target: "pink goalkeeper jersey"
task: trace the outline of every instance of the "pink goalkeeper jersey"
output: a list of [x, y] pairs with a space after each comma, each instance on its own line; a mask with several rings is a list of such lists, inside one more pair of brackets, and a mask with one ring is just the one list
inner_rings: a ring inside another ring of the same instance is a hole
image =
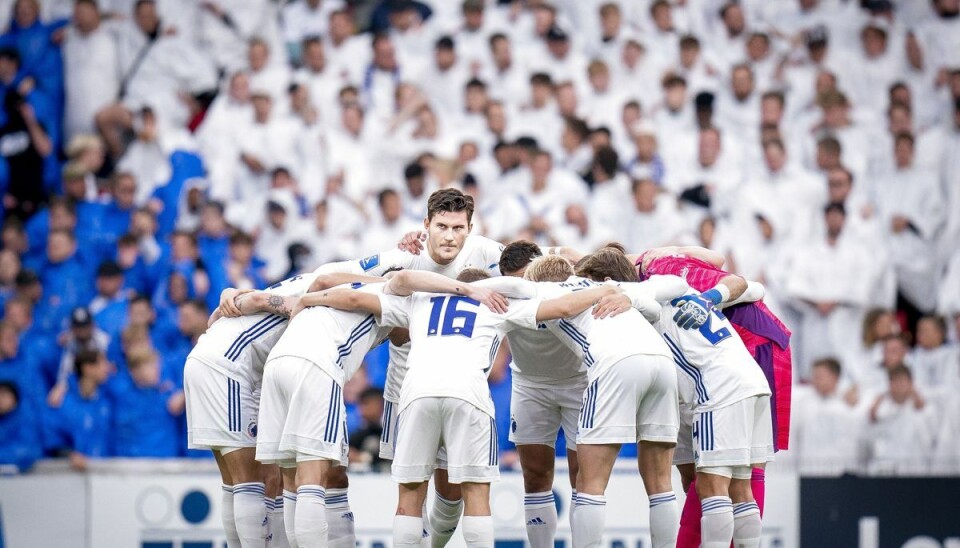
[[[788, 448], [790, 420], [792, 377], [792, 362], [789, 343], [791, 333], [777, 317], [761, 302], [745, 303], [724, 309], [724, 314], [733, 325], [766, 377], [771, 389], [773, 420], [775, 445], [778, 450], [784, 450]], [[653, 275], [674, 275], [684, 278], [691, 287], [700, 292], [709, 290], [730, 273], [702, 260], [683, 255], [669, 255], [652, 259], [641, 275], [641, 281]], [[637, 260], [636, 265], [642, 265], [645, 254]]]

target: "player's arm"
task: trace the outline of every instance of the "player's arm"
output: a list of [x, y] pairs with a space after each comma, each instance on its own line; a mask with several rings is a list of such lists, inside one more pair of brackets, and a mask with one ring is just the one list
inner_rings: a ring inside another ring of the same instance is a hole
[[584, 255], [583, 253], [573, 248], [564, 246], [558, 246], [554, 247], [541, 247], [541, 252], [545, 255], [559, 255], [570, 261], [571, 263], [576, 264]]
[[542, 301], [537, 309], [536, 318], [537, 322], [558, 319], [574, 316], [586, 310], [596, 304], [604, 297], [618, 293], [619, 289], [615, 286], [605, 285], [598, 287], [572, 292], [563, 296]]
[[432, 272], [407, 270], [398, 272], [392, 276], [384, 291], [388, 294], [399, 296], [409, 296], [415, 292], [446, 293], [462, 295], [475, 300], [485, 305], [491, 310], [498, 313], [504, 313], [508, 307], [507, 299], [492, 289], [455, 280], [446, 277]]
[[765, 295], [765, 289], [764, 285], [758, 282], [750, 280], [746, 280], [747, 288], [739, 298], [733, 298], [728, 302], [722, 303], [721, 308], [732, 306], [739, 304], [759, 301], [763, 299]]
[[594, 317], [600, 319], [610, 316], [615, 316], [631, 308], [638, 310], [649, 322], [659, 321], [662, 308], [659, 302], [668, 302], [688, 292], [690, 288], [685, 279], [672, 275], [656, 275], [645, 281], [637, 283], [629, 282], [622, 283], [612, 282], [607, 283], [619, 286], [624, 293], [603, 297], [594, 309]]
[[321, 291], [345, 284], [350, 283], [372, 283], [385, 282], [384, 278], [373, 276], [342, 272], [318, 275], [307, 290], [308, 293]]
[[323, 265], [314, 271], [315, 274], [325, 274], [344, 273], [371, 276], [380, 276], [392, 268], [409, 268], [414, 256], [401, 250], [392, 249], [362, 259], [336, 262]]
[[363, 311], [379, 316], [382, 310], [379, 297], [375, 294], [344, 288], [308, 293], [300, 298], [293, 315], [294, 316], [305, 308], [316, 306], [323, 306], [346, 311]]
[[283, 296], [270, 293], [263, 291], [253, 291], [237, 296], [234, 300], [236, 307], [241, 311], [241, 315], [248, 315], [260, 313], [266, 313], [289, 317], [301, 298], [297, 296]]
[[745, 279], [739, 276], [730, 274], [723, 278], [712, 288], [699, 294], [692, 294], [679, 297], [672, 302], [678, 309], [673, 319], [681, 327], [685, 329], [698, 329], [706, 322], [712, 310], [741, 297], [747, 289], [747, 283]]
[[684, 246], [675, 248], [677, 253], [698, 259], [711, 264], [719, 268], [723, 267], [725, 260], [724, 254], [698, 246]]

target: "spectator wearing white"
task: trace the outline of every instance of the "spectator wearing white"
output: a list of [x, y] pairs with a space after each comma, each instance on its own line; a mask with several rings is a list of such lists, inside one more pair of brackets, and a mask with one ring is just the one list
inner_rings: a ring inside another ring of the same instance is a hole
[[620, 63], [620, 58], [627, 34], [624, 29], [622, 9], [618, 3], [611, 1], [602, 3], [598, 8], [599, 22], [599, 32], [594, 43], [589, 45], [589, 52], [592, 58], [601, 60], [609, 66], [615, 66]]
[[213, 197], [232, 198], [232, 191], [237, 171], [240, 167], [236, 161], [239, 151], [239, 143], [246, 127], [252, 124], [254, 119], [254, 110], [250, 95], [249, 76], [244, 72], [238, 72], [229, 77], [227, 93], [220, 93], [208, 109], [203, 121], [196, 133], [199, 147], [211, 184]]
[[299, 239], [310, 251], [310, 255], [306, 263], [307, 270], [315, 269], [325, 264], [348, 257], [353, 257], [359, 255], [359, 250], [355, 249], [354, 241], [350, 238], [344, 238], [335, 227], [329, 213], [328, 202], [320, 201], [314, 206], [312, 217], [308, 223], [304, 223]]
[[[890, 309], [880, 308], [871, 308], [866, 313], [864, 317], [861, 337], [857, 346], [857, 358], [855, 362], [847, 364], [844, 370], [844, 381], [859, 385], [866, 372], [872, 372], [877, 365], [883, 361], [884, 349], [887, 339], [893, 336], [900, 336], [901, 328], [894, 313]], [[887, 386], [881, 382], [881, 386]], [[859, 387], [857, 391], [863, 391]]]
[[811, 362], [824, 357], [842, 356], [847, 364], [853, 362], [856, 357], [851, 355], [849, 341], [856, 340], [860, 332], [864, 314], [871, 298], [870, 289], [874, 286], [868, 278], [874, 270], [869, 250], [855, 237], [845, 231], [846, 212], [842, 204], [829, 204], [824, 211], [826, 230], [825, 238], [815, 240], [796, 249], [786, 289], [790, 297], [801, 312], [801, 338], [795, 346], [796, 354], [795, 368], [800, 379], [809, 379]]
[[369, 65], [372, 54], [369, 37], [365, 35], [361, 36], [357, 35], [355, 25], [351, 13], [345, 9], [334, 10], [330, 15], [329, 33], [324, 36], [325, 50], [331, 62], [330, 70], [339, 77], [347, 79], [357, 85], [363, 85], [365, 72]]
[[941, 316], [924, 316], [918, 321], [916, 336], [917, 343], [909, 357], [911, 370], [916, 384], [920, 391], [927, 394], [940, 411], [938, 415], [942, 415], [946, 407], [946, 402], [960, 389], [960, 353], [956, 344], [946, 343], [947, 327], [945, 318]]
[[302, 43], [302, 67], [294, 76], [295, 81], [306, 86], [309, 90], [311, 102], [319, 111], [320, 119], [324, 124], [331, 125], [337, 123], [339, 106], [338, 97], [341, 90], [349, 84], [349, 80], [345, 75], [336, 73], [332, 63], [328, 62], [324, 42], [318, 37], [306, 37]]
[[896, 367], [889, 372], [890, 390], [876, 398], [870, 410], [868, 436], [870, 443], [870, 458], [868, 469], [869, 473], [880, 475], [914, 475], [927, 473], [929, 468], [928, 460], [935, 441], [937, 422], [932, 409], [914, 386], [910, 370], [905, 367]]
[[182, 94], [198, 93], [216, 88], [216, 72], [211, 59], [192, 44], [168, 32], [161, 25], [154, 0], [138, 0], [135, 5], [133, 21], [122, 28], [116, 45], [122, 75], [118, 101], [100, 110], [94, 118], [112, 156], [119, 159], [123, 150], [122, 131], [131, 129], [133, 121], [132, 113], [146, 106], [152, 108], [161, 127], [184, 127], [191, 116], [187, 103], [182, 100]]
[[729, 1], [722, 6], [719, 11], [722, 24], [711, 36], [711, 48], [718, 56], [718, 60], [729, 67], [743, 60], [743, 56], [749, 36], [744, 8], [739, 2]]
[[332, 11], [345, 8], [345, 3], [341, 0], [296, 0], [286, 4], [282, 10], [282, 28], [289, 58], [294, 61], [300, 61], [302, 52], [301, 46], [306, 38], [323, 36], [327, 34], [329, 29], [329, 18]]
[[841, 392], [841, 365], [836, 359], [827, 357], [813, 362], [811, 383], [795, 387], [793, 397], [792, 437], [795, 444], [791, 447], [802, 474], [820, 476], [837, 476], [847, 473], [855, 473], [860, 471], [865, 440], [863, 434], [866, 423], [863, 417]]
[[719, 72], [713, 63], [704, 56], [699, 39], [691, 35], [684, 35], [679, 42], [679, 61], [675, 71], [686, 80], [693, 95], [703, 92], [716, 93], [720, 91], [721, 85], [719, 78]]
[[172, 173], [169, 156], [178, 143], [185, 141], [174, 134], [175, 128], [166, 129], [166, 135], [161, 134], [156, 117], [151, 109], [144, 108], [134, 116], [133, 128], [136, 138], [128, 146], [122, 158], [118, 161], [116, 169], [133, 175], [137, 183], [135, 202], [137, 206], [144, 206], [151, 199], [156, 188], [163, 186], [170, 180]]
[[738, 141], [747, 144], [758, 142], [758, 133], [760, 126], [760, 95], [756, 90], [753, 70], [746, 64], [739, 64], [731, 68], [730, 89], [719, 95], [717, 111], [717, 124], [730, 136], [735, 136]]
[[[512, 193], [505, 193], [498, 195], [496, 199], [482, 199], [485, 190], [469, 172], [464, 176], [462, 185], [464, 194], [474, 197], [475, 203], [479, 205], [473, 216], [474, 233], [502, 242], [514, 241], [530, 221], [529, 214], [518, 196]], [[424, 209], [419, 209], [421, 217]]]
[[372, 255], [386, 249], [390, 249], [396, 242], [397, 234], [404, 234], [419, 229], [421, 225], [403, 215], [403, 209], [400, 195], [394, 189], [383, 189], [377, 196], [377, 211], [372, 215], [373, 219], [363, 233], [359, 251], [361, 255], [366, 256]]
[[576, 203], [585, 203], [588, 198], [588, 191], [585, 183], [573, 173], [553, 166], [553, 161], [549, 152], [539, 150], [533, 156], [528, 173], [519, 176], [519, 196], [529, 212], [531, 220], [529, 228], [535, 235], [545, 235], [549, 233], [552, 226], [562, 222], [568, 205]]
[[668, 73], [662, 78], [663, 102], [653, 110], [652, 121], [657, 133], [657, 139], [661, 146], [661, 152], [667, 167], [676, 167], [679, 174], [684, 163], [689, 160], [688, 152], [696, 141], [696, 122], [694, 110], [687, 91], [687, 83], [682, 77], [672, 73]]
[[880, 24], [878, 20], [872, 20], [861, 32], [862, 51], [853, 67], [854, 71], [845, 83], [850, 90], [855, 104], [859, 107], [867, 109], [875, 115], [880, 115], [886, 105], [886, 91], [906, 69], [902, 44], [896, 44], [893, 48], [889, 44], [887, 26]]
[[627, 222], [620, 227], [627, 227], [625, 234], [622, 228], [618, 229], [629, 249], [649, 249], [669, 245], [678, 245], [686, 243], [691, 239], [683, 218], [678, 211], [675, 197], [668, 193], [662, 192], [650, 178], [642, 178], [632, 182], [632, 199], [626, 202], [632, 206], [627, 217]]
[[888, 152], [893, 149], [896, 134], [907, 133], [913, 134], [916, 141], [916, 157], [915, 162], [918, 167], [934, 171], [939, 171], [942, 163], [944, 145], [949, 139], [944, 127], [938, 126], [926, 129], [917, 128], [915, 123], [911, 105], [909, 99], [910, 91], [903, 83], [896, 83], [891, 89], [902, 89], [908, 100], [904, 101], [892, 98], [890, 105], [886, 111], [887, 117], [887, 131], [877, 136], [877, 141], [871, 151], [871, 173], [875, 176], [882, 176], [894, 169], [895, 160]]
[[264, 39], [256, 37], [249, 41], [247, 50], [248, 70], [251, 88], [266, 91], [271, 96], [276, 114], [284, 114], [288, 111], [286, 98], [291, 79], [291, 74], [288, 66], [282, 59], [274, 59], [274, 53], [270, 51], [270, 46]]
[[268, 281], [273, 282], [283, 278], [289, 271], [291, 266], [289, 252], [290, 245], [297, 241], [302, 232], [300, 217], [296, 203], [291, 193], [284, 190], [273, 190], [269, 195], [265, 208], [265, 216], [258, 226], [255, 251], [257, 256], [265, 261], [264, 276]]
[[881, 350], [879, 361], [871, 363], [855, 380], [860, 403], [868, 409], [877, 397], [889, 390], [889, 375], [892, 370], [902, 366], [909, 368], [909, 346], [907, 340], [908, 335], [898, 333], [893, 335], [888, 335], [880, 341]]
[[756, 83], [756, 88], [761, 93], [774, 89], [774, 77], [781, 57], [774, 47], [769, 34], [761, 31], [755, 31], [750, 33], [745, 49], [746, 57], [745, 62], [751, 66]]
[[[867, 131], [851, 118], [851, 106], [844, 94], [834, 90], [818, 93], [817, 103], [821, 111], [821, 118], [812, 128], [814, 138], [833, 137], [837, 139], [842, 146], [842, 163], [856, 175], [858, 179], [867, 172], [867, 167], [869, 156], [869, 145]], [[808, 151], [814, 148], [808, 145]]]
[[[940, 239], [940, 254], [944, 261], [949, 261], [956, 249], [955, 243], [960, 237], [960, 185], [950, 183], [960, 180], [960, 92], [952, 102], [952, 121], [946, 130], [943, 142], [942, 162], [940, 173], [941, 184], [945, 187], [947, 208], [947, 223]], [[960, 89], [960, 70], [956, 70], [956, 78]]]
[[659, 186], [663, 184], [664, 174], [664, 161], [658, 151], [658, 142], [654, 126], [648, 122], [643, 122], [637, 126], [633, 136], [633, 141], [635, 154], [630, 161], [626, 163], [625, 170], [632, 178], [649, 178]]
[[618, 238], [618, 233], [597, 222], [596, 218], [589, 217], [581, 204], [568, 204], [565, 209], [562, 222], [552, 225], [547, 237], [547, 241], [551, 246], [563, 242], [574, 249], [595, 250]]
[[877, 181], [877, 204], [881, 219], [886, 229], [892, 260], [896, 270], [898, 292], [920, 311], [932, 311], [936, 305], [939, 277], [939, 262], [935, 254], [936, 237], [945, 219], [944, 197], [935, 173], [915, 166], [914, 138], [909, 133], [901, 133], [896, 136], [894, 151], [896, 169]]
[[464, 0], [461, 5], [461, 20], [455, 31], [458, 56], [473, 76], [479, 75], [484, 68], [489, 67], [492, 61], [489, 49], [489, 38], [498, 26], [495, 20], [495, 13], [487, 14], [483, 0]]
[[951, 398], [946, 401], [945, 408], [942, 412], [939, 428], [936, 437], [935, 445], [931, 455], [931, 473], [943, 476], [960, 474], [960, 400]]
[[417, 2], [410, 0], [399, 0], [387, 4], [389, 8], [388, 19], [389, 27], [386, 32], [397, 49], [397, 53], [400, 63], [409, 73], [416, 72], [418, 64], [424, 59], [428, 57], [437, 37], [438, 32], [433, 18], [424, 19], [417, 6]]
[[487, 134], [487, 125], [486, 110], [490, 101], [487, 86], [482, 80], [473, 78], [467, 81], [462, 91], [462, 110], [449, 116], [450, 128], [462, 143], [468, 140], [474, 141], [488, 153], [492, 148], [496, 141]]
[[[947, 316], [952, 316], [960, 317], [960, 250], [955, 250], [953, 255], [948, 264], [940, 288], [940, 292], [938, 299], [937, 311]], [[956, 335], [960, 335], [959, 331]]]
[[655, 58], [664, 60], [667, 66], [675, 66], [677, 58], [680, 34], [675, 25], [672, 11], [673, 7], [671, 3], [665, 0], [656, 0], [650, 6], [650, 19], [653, 24], [646, 35], [645, 43], [648, 54]]
[[446, 35], [439, 38], [434, 44], [433, 57], [433, 63], [424, 70], [416, 79], [420, 87], [430, 98], [432, 104], [443, 117], [455, 116], [463, 110], [464, 94], [464, 87], [470, 76], [469, 68], [458, 60], [457, 50], [453, 37]]
[[436, 189], [434, 181], [428, 181], [425, 168], [419, 163], [414, 162], [407, 165], [404, 169], [404, 187], [400, 190], [404, 216], [409, 221], [414, 222], [422, 220], [423, 214], [426, 208], [428, 198]]
[[364, 112], [358, 104], [347, 104], [342, 107], [342, 130], [333, 130], [326, 136], [329, 147], [329, 156], [328, 173], [330, 177], [340, 177], [343, 194], [355, 203], [360, 203], [371, 192], [374, 183], [372, 155], [376, 151], [375, 143], [366, 128]]
[[489, 43], [491, 63], [482, 74], [483, 80], [488, 83], [491, 97], [511, 108], [517, 108], [526, 102], [530, 95], [530, 86], [525, 67], [521, 66], [514, 58], [510, 39], [505, 34], [496, 33], [490, 36]]
[[641, 104], [650, 106], [659, 104], [663, 97], [663, 91], [660, 84], [664, 66], [662, 60], [651, 55], [637, 38], [630, 37], [625, 40], [620, 50], [620, 56], [617, 62], [610, 62], [608, 66], [612, 72], [615, 89], [631, 90], [632, 95], [638, 98]]
[[626, 227], [630, 217], [631, 183], [626, 174], [620, 171], [619, 158], [615, 150], [608, 146], [597, 148], [589, 168], [589, 174], [593, 182], [588, 205], [588, 212], [592, 220], [615, 233], [619, 233]]
[[361, 99], [366, 110], [376, 117], [389, 118], [393, 110], [396, 90], [404, 73], [399, 62], [395, 46], [391, 38], [385, 34], [378, 34], [372, 38], [372, 59], [370, 63], [361, 74]]
[[[789, 113], [788, 118], [798, 123], [800, 118], [816, 110], [817, 95], [820, 91], [817, 81], [822, 73], [829, 73], [835, 81], [835, 74], [843, 74], [844, 62], [847, 57], [844, 51], [834, 47], [825, 26], [813, 26], [802, 34], [806, 48], [794, 50], [777, 70], [777, 81], [789, 95], [790, 99], [787, 108]], [[834, 80], [833, 88], [837, 88]]]
[[67, 30], [63, 47], [65, 94], [65, 114], [64, 125], [65, 141], [78, 134], [87, 134], [95, 131], [94, 118], [97, 112], [111, 103], [115, 98], [120, 86], [121, 77], [118, 66], [116, 45], [109, 31], [102, 24], [96, 0], [78, 0], [73, 7], [73, 24]]
[[696, 157], [687, 161], [686, 169], [668, 169], [664, 182], [667, 189], [679, 195], [681, 199], [693, 205], [709, 209], [716, 214], [724, 214], [729, 212], [743, 178], [741, 170], [729, 147], [723, 145], [720, 131], [714, 127], [708, 127], [700, 131]]
[[[553, 81], [547, 73], [533, 73], [529, 80], [530, 88], [530, 101], [516, 112], [509, 115], [511, 133], [518, 133], [534, 137], [540, 146], [552, 152], [559, 148], [560, 136], [562, 132], [562, 120], [559, 115], [553, 95]], [[511, 135], [515, 138], [521, 135]]]
[[611, 75], [608, 67], [603, 61], [593, 60], [587, 67], [587, 72], [589, 85], [580, 104], [579, 110], [585, 117], [585, 121], [594, 127], [598, 126], [615, 127], [620, 124], [623, 107], [631, 97], [622, 91], [618, 90], [611, 85]]
[[557, 159], [557, 165], [583, 176], [589, 173], [593, 162], [594, 152], [588, 143], [589, 133], [589, 128], [584, 121], [573, 117], [565, 117], [563, 132], [561, 138], [561, 152]]

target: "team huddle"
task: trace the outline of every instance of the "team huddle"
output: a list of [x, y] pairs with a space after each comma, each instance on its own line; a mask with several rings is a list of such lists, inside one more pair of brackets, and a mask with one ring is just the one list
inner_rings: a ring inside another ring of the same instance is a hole
[[[356, 542], [347, 493], [347, 435], [343, 388], [370, 349], [390, 339], [380, 456], [390, 460], [399, 495], [393, 530], [394, 546], [445, 546], [458, 527], [469, 547], [494, 546], [489, 485], [499, 478], [497, 434], [487, 376], [495, 360], [509, 353], [513, 373], [510, 440], [517, 445], [524, 481], [526, 530], [532, 548], [552, 548], [559, 519], [553, 493], [554, 445], [561, 428], [567, 441], [573, 497], [569, 514], [575, 548], [599, 546], [604, 532], [605, 491], [622, 444], [638, 444], [638, 467], [649, 499], [651, 539], [654, 547], [759, 547], [762, 528], [763, 467], [788, 440], [790, 371], [789, 332], [762, 304], [763, 287], [722, 271], [723, 257], [703, 248], [661, 248], [630, 256], [614, 244], [583, 257], [566, 248], [542, 248], [523, 240], [506, 246], [470, 233], [473, 199], [449, 188], [430, 195], [425, 223], [426, 239], [408, 235], [400, 248], [360, 260], [332, 263], [260, 291], [227, 290], [184, 368], [189, 447], [213, 450], [223, 478], [222, 520], [230, 547], [276, 546], [353, 548]], [[672, 466], [677, 464], [688, 496], [681, 516], [671, 479]], [[432, 476], [436, 493], [432, 507], [426, 509], [427, 489]]]

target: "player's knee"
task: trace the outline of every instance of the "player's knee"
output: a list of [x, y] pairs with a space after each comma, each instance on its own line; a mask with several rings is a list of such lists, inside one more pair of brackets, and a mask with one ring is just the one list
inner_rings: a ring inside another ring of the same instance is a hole
[[754, 500], [752, 489], [751, 480], [747, 479], [733, 479], [730, 484], [730, 496], [733, 502], [737, 503], [744, 502], [749, 502]]
[[542, 458], [539, 454], [535, 455], [525, 454], [521, 451], [521, 466], [525, 491], [529, 493], [534, 492], [541, 492], [551, 490], [553, 486], [554, 468], [554, 462], [553, 458]]
[[335, 466], [326, 471], [323, 484], [326, 488], [339, 489], [343, 489], [348, 488], [349, 485], [346, 467], [340, 466]]

